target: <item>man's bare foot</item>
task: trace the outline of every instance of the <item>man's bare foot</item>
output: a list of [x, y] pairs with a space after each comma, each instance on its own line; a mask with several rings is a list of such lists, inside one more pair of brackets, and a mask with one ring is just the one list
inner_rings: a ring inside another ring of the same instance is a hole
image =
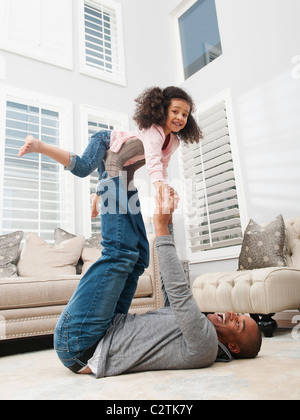
[[92, 372], [92, 370], [87, 366], [85, 370], [84, 368], [84, 370], [79, 373], [81, 374], [91, 374]]
[[36, 139], [31, 135], [30, 135], [25, 138], [25, 143], [20, 149], [18, 155], [20, 158], [24, 156], [25, 154], [34, 153], [39, 153], [40, 151], [40, 149], [41, 141], [40, 141]]

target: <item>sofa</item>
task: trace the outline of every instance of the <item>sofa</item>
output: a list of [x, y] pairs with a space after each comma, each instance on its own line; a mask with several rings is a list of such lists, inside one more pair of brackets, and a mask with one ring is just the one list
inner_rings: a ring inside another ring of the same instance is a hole
[[[0, 236], [0, 341], [5, 341], [31, 337], [52, 335], [59, 317], [75, 290], [81, 278], [88, 269], [101, 255], [100, 234], [89, 239], [71, 234], [61, 229], [56, 229], [54, 235], [55, 239], [54, 244], [46, 242], [35, 234], [31, 233], [15, 232], [11, 234]], [[164, 304], [162, 295], [154, 235], [148, 235], [150, 250], [150, 262], [149, 267], [139, 279], [138, 286], [130, 311], [132, 313], [143, 313], [161, 308]]]
[[221, 272], [209, 273], [198, 276], [193, 283], [193, 294], [203, 312], [224, 312], [233, 311], [237, 313], [248, 313], [255, 319], [266, 337], [272, 337], [278, 326], [276, 321], [272, 318], [276, 313], [288, 310], [296, 310], [300, 308], [300, 217], [291, 218], [284, 221], [281, 215], [269, 224], [259, 225], [251, 219], [244, 235], [238, 270], [233, 272]]

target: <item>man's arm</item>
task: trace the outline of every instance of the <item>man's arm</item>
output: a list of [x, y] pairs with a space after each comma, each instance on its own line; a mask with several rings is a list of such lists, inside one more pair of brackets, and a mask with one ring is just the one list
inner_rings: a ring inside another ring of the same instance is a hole
[[156, 212], [155, 211], [154, 220], [156, 235], [156, 244], [160, 269], [169, 301], [177, 320], [178, 325], [189, 349], [198, 353], [210, 348], [217, 347], [217, 337], [215, 329], [205, 316], [200, 310], [187, 283], [184, 271], [177, 255], [174, 242], [169, 234], [168, 226], [171, 217], [176, 205], [176, 193], [171, 189], [169, 195], [169, 203], [167, 203], [166, 194], [161, 194], [158, 196]]
[[155, 200], [156, 200], [156, 206], [154, 216], [154, 221], [156, 237], [165, 236], [170, 235], [169, 226], [173, 225], [173, 213], [177, 207], [179, 201], [179, 197], [175, 190], [168, 185], [161, 183], [157, 188]]

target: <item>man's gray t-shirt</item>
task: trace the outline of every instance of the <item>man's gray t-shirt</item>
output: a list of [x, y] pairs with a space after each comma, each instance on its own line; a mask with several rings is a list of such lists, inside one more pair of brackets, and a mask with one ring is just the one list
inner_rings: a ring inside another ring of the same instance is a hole
[[218, 340], [215, 328], [212, 324], [200, 310], [187, 283], [183, 269], [177, 255], [174, 243], [171, 236], [156, 237], [156, 242], [160, 271], [170, 303], [170, 307], [166, 307], [157, 311], [149, 312], [143, 315], [121, 314], [116, 315], [110, 327], [107, 331], [102, 341], [102, 348], [97, 371], [97, 378], [119, 375], [123, 373], [138, 372], [152, 370], [184, 369], [208, 367], [216, 361], [218, 350]]

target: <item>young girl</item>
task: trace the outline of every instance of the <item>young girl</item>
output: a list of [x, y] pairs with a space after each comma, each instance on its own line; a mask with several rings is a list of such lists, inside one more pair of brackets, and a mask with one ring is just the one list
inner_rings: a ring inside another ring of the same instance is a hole
[[[199, 142], [202, 137], [201, 131], [192, 115], [194, 108], [193, 100], [185, 91], [177, 87], [169, 87], [163, 90], [157, 87], [145, 90], [136, 100], [137, 105], [133, 120], [139, 125], [137, 130], [127, 132], [103, 130], [93, 135], [85, 151], [81, 157], [50, 145], [45, 144], [31, 136], [27, 137], [24, 145], [17, 154], [21, 157], [28, 153], [41, 153], [55, 160], [76, 176], [85, 177], [98, 169], [100, 181], [105, 170], [104, 159], [110, 150], [110, 176], [118, 176], [123, 167], [134, 164], [145, 159], [148, 172], [157, 192], [160, 185], [168, 183], [167, 169], [172, 154], [177, 150], [180, 140], [186, 143]], [[98, 186], [97, 193], [93, 198], [92, 217], [98, 215], [97, 204], [100, 194]]]

